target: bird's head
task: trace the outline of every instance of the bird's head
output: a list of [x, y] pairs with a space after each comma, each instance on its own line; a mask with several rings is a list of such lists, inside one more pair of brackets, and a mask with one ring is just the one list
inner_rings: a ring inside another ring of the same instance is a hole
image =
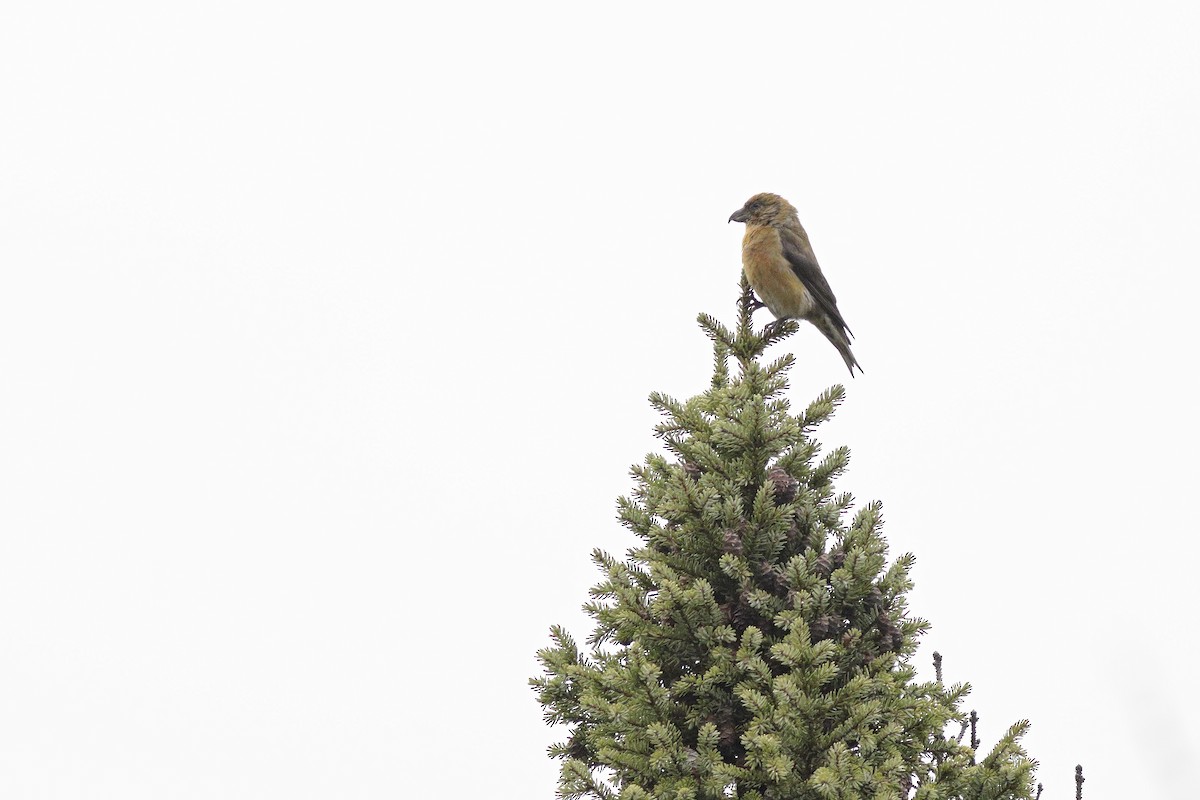
[[780, 225], [797, 218], [796, 209], [782, 197], [771, 193], [761, 193], [753, 196], [739, 209], [728, 218], [730, 222], [734, 221], [759, 225]]

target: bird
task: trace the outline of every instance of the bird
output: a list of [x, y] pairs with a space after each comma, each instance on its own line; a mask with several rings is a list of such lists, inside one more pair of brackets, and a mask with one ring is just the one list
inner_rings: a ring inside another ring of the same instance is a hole
[[836, 299], [821, 270], [796, 210], [788, 201], [776, 194], [761, 193], [755, 195], [729, 217], [729, 222], [742, 222], [746, 225], [742, 246], [742, 260], [744, 273], [756, 295], [777, 319], [795, 319], [809, 321], [835, 346], [853, 377], [855, 368], [862, 370], [850, 348], [850, 339], [853, 335], [837, 307]]

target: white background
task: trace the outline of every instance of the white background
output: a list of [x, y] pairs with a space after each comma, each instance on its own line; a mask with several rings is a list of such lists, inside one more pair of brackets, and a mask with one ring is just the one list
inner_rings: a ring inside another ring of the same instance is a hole
[[[1024, 716], [1048, 800], [1073, 798], [1073, 765], [1085, 764], [1088, 798], [1189, 796], [1200, 743], [1196, 691], [1196, 303], [1200, 170], [1200, 16], [1195, 3], [809, 4], [57, 3], [8, 1], [0, 12], [0, 788], [3, 798], [553, 797], [557, 768], [543, 753], [553, 739], [526, 684], [552, 622], [585, 636], [591, 547], [622, 553], [634, 540], [614, 520], [614, 498], [631, 487], [626, 469], [654, 447], [647, 393], [697, 394], [709, 379], [709, 347], [693, 320], [702, 309], [733, 319], [742, 228], [725, 220], [753, 192], [776, 191], [795, 203], [852, 329], [865, 374], [850, 383], [844, 410], [817, 435], [854, 451], [842, 488], [884, 502], [892, 551], [917, 553], [912, 610], [934, 622], [920, 659], [942, 650], [949, 680], [971, 680], [985, 746]], [[796, 407], [847, 375], [834, 349], [809, 327], [792, 339]]]

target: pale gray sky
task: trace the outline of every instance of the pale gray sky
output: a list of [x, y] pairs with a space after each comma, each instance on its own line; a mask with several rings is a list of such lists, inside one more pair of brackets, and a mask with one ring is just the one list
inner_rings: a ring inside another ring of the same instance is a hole
[[[542, 4], [13, 3], [0, 10], [0, 789], [4, 798], [553, 797], [557, 767], [543, 753], [553, 739], [526, 684], [552, 622], [583, 635], [593, 546], [621, 554], [634, 540], [613, 520], [614, 498], [631, 487], [626, 469], [654, 447], [650, 390], [686, 397], [705, 388], [711, 362], [695, 313], [733, 318], [742, 228], [725, 220], [753, 192], [777, 191], [797, 206], [850, 327], [865, 374], [849, 383], [846, 406], [818, 438], [854, 452], [842, 489], [884, 502], [892, 553], [917, 553], [912, 610], [934, 623], [921, 658], [941, 649], [949, 680], [971, 680], [985, 744], [1022, 717], [1050, 800], [1073, 798], [1073, 765], [1085, 764], [1088, 797], [1185, 797], [1200, 748], [1194, 691], [1197, 446], [1196, 231], [1200, 208], [1200, 14], [1194, 3], [824, 4]], [[799, 359], [791, 396], [799, 407], [846, 373], [834, 349], [810, 328], [788, 342]]]

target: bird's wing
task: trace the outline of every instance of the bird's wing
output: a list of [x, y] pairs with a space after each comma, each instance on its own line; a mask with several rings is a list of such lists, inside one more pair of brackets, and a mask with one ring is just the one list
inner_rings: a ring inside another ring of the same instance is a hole
[[853, 336], [837, 308], [836, 299], [818, 264], [810, 245], [804, 235], [785, 227], [779, 227], [779, 232], [783, 254], [793, 271], [811, 294], [818, 307]]

